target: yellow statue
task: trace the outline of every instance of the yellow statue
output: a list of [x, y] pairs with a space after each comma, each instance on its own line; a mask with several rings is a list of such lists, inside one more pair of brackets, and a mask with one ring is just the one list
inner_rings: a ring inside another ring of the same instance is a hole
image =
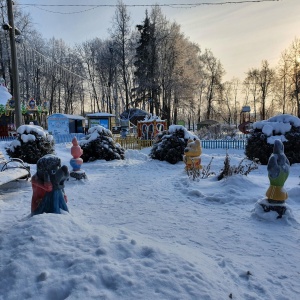
[[189, 140], [185, 149], [184, 150], [183, 160], [186, 165], [185, 170], [189, 170], [193, 168], [200, 169], [202, 169], [201, 163], [201, 159], [200, 155], [202, 154], [202, 150], [199, 138], [194, 140]]

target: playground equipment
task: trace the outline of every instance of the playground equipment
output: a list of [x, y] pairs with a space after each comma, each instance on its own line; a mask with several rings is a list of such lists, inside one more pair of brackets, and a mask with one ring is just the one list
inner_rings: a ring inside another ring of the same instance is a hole
[[240, 125], [238, 127], [241, 132], [245, 134], [248, 134], [250, 131], [250, 126], [252, 122], [250, 120], [250, 113], [251, 109], [250, 106], [243, 106], [240, 116]]
[[151, 116], [150, 118], [146, 118], [142, 121], [138, 121], [137, 126], [137, 136], [142, 139], [147, 140], [149, 140], [154, 139], [157, 134], [165, 130], [167, 130], [167, 122], [166, 120], [162, 120], [156, 116], [154, 117]]

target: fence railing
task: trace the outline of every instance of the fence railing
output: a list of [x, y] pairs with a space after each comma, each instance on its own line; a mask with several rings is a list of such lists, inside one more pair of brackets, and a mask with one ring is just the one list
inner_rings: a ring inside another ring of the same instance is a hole
[[[246, 144], [247, 140], [243, 139], [241, 140], [201, 140], [201, 145], [203, 149], [245, 149]], [[118, 143], [125, 149], [135, 149], [140, 150], [140, 149], [153, 146], [153, 140], [142, 140], [136, 137], [132, 136], [127, 136], [126, 138], [118, 137], [118, 136], [113, 139]], [[53, 135], [56, 144], [63, 143], [67, 143], [71, 142], [74, 136], [79, 140], [85, 136], [84, 134], [80, 133], [74, 133], [70, 134]], [[14, 140], [16, 137], [0, 137], [0, 141], [4, 141], [8, 142]]]
[[241, 140], [201, 140], [201, 145], [203, 149], [245, 149], [246, 144], [247, 140], [245, 139]]
[[115, 137], [115, 141], [121, 145], [124, 149], [135, 149], [139, 150], [143, 148], [150, 147], [152, 147], [153, 143], [153, 140], [142, 140], [136, 137], [129, 137], [123, 138], [119, 137]]
[[12, 141], [17, 137], [7, 136], [0, 136], [0, 141], [3, 141], [8, 142]]
[[[83, 137], [86, 136], [82, 133], [72, 133], [70, 134], [65, 134], [53, 135], [54, 140], [56, 144], [62, 143], [66, 143], [71, 142], [74, 136], [79, 140]], [[6, 137], [1, 136], [0, 137], [0, 141], [4, 141], [8, 142], [12, 141], [17, 137], [5, 136]]]
[[84, 137], [85, 137], [85, 134], [81, 133], [72, 133], [68, 134], [59, 134], [53, 135], [55, 143], [57, 144], [62, 143], [67, 143], [72, 142], [72, 140], [76, 135], [77, 140], [79, 140]]

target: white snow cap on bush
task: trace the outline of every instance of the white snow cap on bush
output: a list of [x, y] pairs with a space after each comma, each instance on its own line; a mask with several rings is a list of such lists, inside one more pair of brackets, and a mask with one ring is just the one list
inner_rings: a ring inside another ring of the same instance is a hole
[[185, 126], [179, 125], [170, 125], [168, 130], [170, 134], [171, 133], [174, 133], [175, 131], [182, 130], [184, 131], [184, 137], [185, 139], [189, 139], [193, 140], [196, 139], [200, 139], [195, 135], [193, 134], [184, 127]]
[[277, 139], [281, 140], [282, 142], [287, 141], [284, 135], [285, 134], [291, 130], [292, 126], [296, 127], [300, 127], [300, 119], [297, 117], [287, 114], [281, 114], [283, 115], [278, 115], [271, 118], [270, 119], [257, 122], [253, 123], [252, 127], [255, 129], [261, 129], [264, 134], [268, 137], [267, 142], [270, 144], [274, 144], [274, 141]]
[[[53, 136], [48, 134], [48, 136], [42, 127], [41, 126], [33, 125], [22, 125], [17, 129], [17, 133], [21, 134], [20, 135], [21, 140], [25, 143], [29, 142], [30, 141], [35, 141], [36, 139], [36, 137], [32, 134], [30, 133], [35, 132], [40, 136], [46, 138], [50, 141], [54, 140], [53, 139]], [[21, 144], [19, 140], [15, 140], [10, 144], [9, 148], [13, 153], [15, 149], [15, 148], [19, 146], [21, 146]]]
[[[22, 125], [17, 129], [17, 133], [21, 134], [22, 135], [27, 133], [28, 135], [31, 132], [36, 132], [39, 136], [46, 137], [46, 134], [44, 130], [41, 126], [33, 125]], [[25, 142], [24, 139], [23, 141]]]
[[112, 135], [111, 131], [107, 129], [100, 125], [95, 126], [91, 127], [88, 131], [87, 139], [83, 139], [79, 141], [79, 145], [87, 144], [88, 143], [92, 141], [97, 139], [100, 133], [102, 133], [102, 132], [108, 135], [108, 136], [112, 136]]
[[21, 142], [20, 141], [16, 139], [17, 140], [13, 140], [9, 146], [10, 151], [13, 152], [14, 152], [16, 147], [21, 146]]

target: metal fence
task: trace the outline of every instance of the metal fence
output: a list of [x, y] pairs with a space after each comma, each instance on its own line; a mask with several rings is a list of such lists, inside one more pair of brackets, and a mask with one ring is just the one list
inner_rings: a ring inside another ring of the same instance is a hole
[[61, 134], [53, 135], [55, 143], [58, 144], [63, 143], [67, 143], [72, 142], [72, 140], [76, 135], [77, 140], [79, 140], [84, 137], [85, 137], [85, 134], [81, 133], [72, 133], [68, 134]]
[[[245, 149], [246, 144], [248, 139], [242, 139], [240, 140], [201, 140], [201, 145], [203, 149]], [[125, 149], [141, 149], [147, 147], [153, 147], [153, 140], [142, 140], [133, 136], [129, 136], [125, 138], [118, 137], [114, 137], [115, 141], [121, 145]], [[74, 136], [79, 140], [85, 136], [84, 134], [80, 133], [74, 133], [70, 134], [53, 135], [56, 144], [63, 143], [67, 143], [71, 142]], [[8, 142], [14, 140], [16, 137], [0, 137], [0, 141], [4, 141]]]
[[[78, 141], [79, 140], [85, 136], [83, 133], [70, 133], [72, 134], [67, 134], [53, 135], [54, 140], [56, 144], [62, 143], [66, 143], [71, 142], [75, 135]], [[12, 141], [17, 138], [15, 137], [8, 136], [4, 137], [1, 137], [0, 135], [0, 141], [3, 141], [8, 142]]]
[[203, 149], [245, 149], [246, 144], [247, 140], [245, 139], [241, 140], [201, 140], [201, 145]]
[[0, 141], [3, 141], [8, 142], [12, 141], [17, 137], [7, 136], [0, 136]]

